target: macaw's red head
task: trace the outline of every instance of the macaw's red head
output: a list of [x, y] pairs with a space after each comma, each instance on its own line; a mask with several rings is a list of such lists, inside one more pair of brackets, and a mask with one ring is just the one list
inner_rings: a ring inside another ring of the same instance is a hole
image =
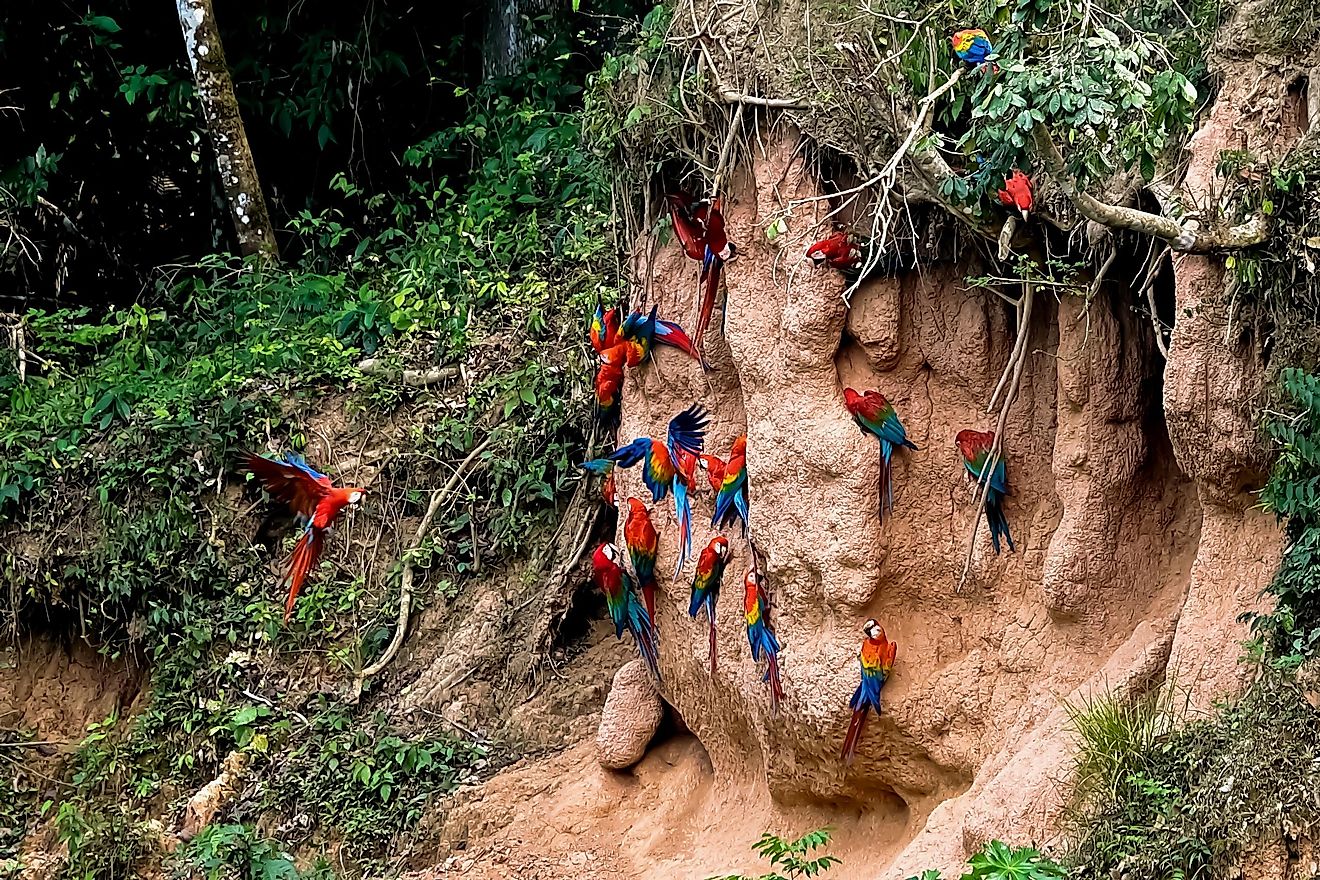
[[644, 503], [635, 497], [628, 497], [629, 513], [629, 518], [640, 517], [647, 516], [647, 511]]
[[609, 348], [602, 350], [599, 357], [601, 363], [616, 367], [623, 367], [627, 361], [629, 346], [628, 342], [619, 342]]
[[618, 568], [618, 561], [620, 557], [618, 548], [610, 542], [604, 542], [593, 552], [593, 567], [598, 571], [606, 571]]
[[994, 432], [980, 432], [965, 428], [956, 435], [955, 442], [961, 454], [967, 459], [973, 459], [981, 452], [987, 451], [992, 445], [995, 437]]
[[1033, 207], [1033, 196], [1030, 178], [1019, 169], [1015, 169], [1010, 177], [1006, 179], [1004, 188], [998, 191], [999, 200], [1005, 205], [1017, 209], [1025, 221]]
[[733, 442], [730, 455], [730, 461], [739, 458], [746, 458], [747, 435], [743, 434], [736, 438]]
[[866, 638], [879, 641], [883, 641], [886, 639], [884, 631], [876, 619], [869, 619], [863, 624], [862, 631]]
[[729, 551], [729, 542], [723, 535], [718, 535], [712, 539], [709, 545], [709, 549], [721, 560], [727, 559]]
[[844, 388], [845, 407], [852, 413], [856, 413], [862, 402], [863, 396], [851, 388]]
[[698, 459], [699, 467], [705, 471], [711, 488], [718, 493], [722, 485], [723, 481], [725, 466], [724, 462], [716, 456], [707, 454], [701, 454]]

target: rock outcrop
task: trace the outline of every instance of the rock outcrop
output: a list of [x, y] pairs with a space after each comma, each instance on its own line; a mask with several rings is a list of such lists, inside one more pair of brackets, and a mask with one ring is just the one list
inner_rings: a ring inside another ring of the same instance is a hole
[[643, 661], [636, 659], [625, 664], [616, 672], [603, 709], [596, 740], [597, 758], [602, 767], [613, 770], [622, 770], [633, 766], [644, 756], [647, 746], [655, 735], [663, 716], [664, 708], [649, 671]]

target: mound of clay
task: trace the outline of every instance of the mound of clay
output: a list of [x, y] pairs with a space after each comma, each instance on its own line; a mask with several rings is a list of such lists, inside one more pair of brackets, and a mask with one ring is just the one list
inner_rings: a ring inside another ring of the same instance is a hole
[[645, 664], [639, 659], [634, 659], [620, 668], [615, 675], [603, 709], [596, 742], [598, 760], [601, 766], [613, 770], [627, 769], [641, 760], [663, 717], [663, 705]]

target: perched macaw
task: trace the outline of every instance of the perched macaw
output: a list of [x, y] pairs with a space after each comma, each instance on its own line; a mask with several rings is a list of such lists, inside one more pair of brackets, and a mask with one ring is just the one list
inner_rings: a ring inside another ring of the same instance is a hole
[[859, 655], [861, 670], [861, 680], [850, 701], [850, 707], [853, 711], [843, 747], [842, 755], [844, 762], [850, 764], [854, 757], [867, 720], [868, 710], [873, 709], [878, 717], [881, 713], [881, 691], [892, 670], [896, 655], [896, 644], [887, 640], [883, 629], [875, 619], [867, 619], [862, 629], [865, 636]]
[[728, 560], [729, 544], [725, 537], [717, 535], [701, 552], [692, 584], [689, 614], [694, 620], [702, 608], [706, 609], [709, 625], [709, 643], [711, 671], [713, 677], [717, 666], [716, 606], [722, 575]]
[[283, 583], [290, 587], [283, 620], [287, 624], [297, 597], [309, 572], [316, 564], [322, 552], [327, 534], [344, 508], [357, 506], [365, 493], [362, 487], [335, 487], [328, 476], [313, 470], [300, 454], [285, 451], [282, 462], [249, 452], [242, 452], [243, 470], [252, 473], [270, 496], [288, 506], [304, 529], [295, 547]]
[[599, 421], [607, 427], [612, 427], [617, 421], [620, 414], [620, 405], [624, 376], [623, 367], [608, 360], [617, 352], [621, 352], [624, 346], [620, 345], [607, 350], [601, 354], [593, 387]]
[[629, 511], [624, 528], [625, 539], [633, 569], [643, 596], [647, 612], [654, 625], [656, 621], [655, 610], [655, 594], [657, 583], [655, 572], [658, 549], [658, 535], [644, 503], [635, 497], [630, 497], [628, 501]]
[[700, 278], [702, 291], [695, 333], [692, 338], [696, 351], [704, 355], [704, 337], [713, 313], [723, 265], [736, 257], [737, 247], [728, 239], [720, 198], [697, 201], [689, 194], [680, 192], [666, 195], [675, 231], [688, 257], [702, 263]]
[[612, 543], [606, 542], [598, 546], [593, 555], [593, 579], [598, 588], [604, 593], [609, 611], [616, 628], [616, 638], [621, 638], [625, 629], [631, 633], [641, 655], [656, 679], [660, 680], [657, 644], [653, 623], [642, 603], [636, 595], [632, 577], [619, 564], [620, 555], [617, 547]]
[[852, 388], [844, 388], [845, 404], [863, 433], [869, 433], [879, 438], [881, 450], [880, 481], [880, 517], [883, 521], [886, 508], [892, 513], [893, 507], [892, 472], [892, 457], [896, 447], [905, 447], [915, 451], [919, 448], [909, 440], [893, 406], [877, 391], [868, 391], [860, 395]]
[[607, 311], [598, 303], [590, 326], [589, 337], [594, 350], [599, 354], [616, 345], [618, 333], [620, 327], [621, 309], [617, 307], [612, 308]]
[[959, 58], [965, 62], [974, 66], [978, 72], [983, 71], [988, 64], [993, 72], [998, 73], [998, 66], [989, 60], [995, 54], [993, 46], [984, 30], [978, 28], [958, 30], [950, 38], [953, 49]]
[[746, 447], [747, 439], [745, 433], [734, 440], [728, 460], [724, 467], [721, 484], [717, 494], [712, 522], [712, 527], [722, 528], [730, 522], [736, 514], [742, 521], [745, 536], [749, 525], [748, 482], [746, 467]]
[[1019, 169], [1014, 169], [1012, 175], [1006, 179], [1004, 188], [998, 191], [998, 196], [1002, 204], [1014, 208], [1020, 212], [1023, 220], [1027, 220], [1033, 205], [1032, 183], [1029, 177]]
[[615, 476], [615, 462], [607, 458], [591, 460], [583, 464], [582, 468], [603, 477], [601, 491], [603, 500], [609, 507], [616, 507]]
[[816, 242], [809, 247], [805, 256], [812, 261], [815, 267], [826, 266], [848, 273], [855, 273], [863, 267], [863, 254], [856, 237], [844, 231], [837, 231], [821, 240]]
[[706, 472], [708, 482], [712, 490], [717, 496], [722, 486], [726, 464], [721, 458], [711, 454], [703, 454], [698, 457], [698, 466]]
[[[996, 463], [988, 478], [989, 482], [985, 490], [985, 512], [991, 535], [993, 549], [996, 554], [1001, 553], [1000, 536], [1007, 541], [1010, 552], [1016, 551], [1002, 507], [1003, 499], [1009, 492], [1006, 482], [1006, 467], [1002, 456]], [[982, 432], [966, 429], [956, 434], [956, 444], [962, 456], [965, 469], [969, 477], [979, 485], [989, 459], [995, 436], [994, 432]]]
[[642, 478], [657, 503], [665, 498], [674, 482], [679, 476], [676, 464], [679, 449], [695, 454], [701, 453], [708, 416], [700, 404], [695, 404], [675, 416], [669, 423], [667, 443], [647, 437], [638, 438], [618, 448], [603, 458], [585, 462], [581, 467], [586, 470], [604, 475], [615, 465], [626, 468], [643, 463]]
[[657, 306], [652, 306], [648, 316], [636, 311], [624, 318], [618, 336], [625, 344], [626, 362], [628, 366], [638, 366], [650, 356], [656, 338], [657, 328]]
[[682, 448], [676, 449], [675, 464], [677, 472], [673, 482], [675, 513], [679, 528], [679, 551], [673, 578], [675, 582], [692, 553], [691, 501], [689, 493], [695, 486], [695, 474], [700, 456]]
[[769, 625], [768, 616], [769, 600], [762, 576], [753, 562], [746, 575], [744, 586], [744, 613], [747, 629], [747, 634], [753, 660], [759, 662], [763, 652], [767, 662], [765, 680], [770, 684], [772, 712], [777, 710], [783, 695], [778, 662], [779, 643]]

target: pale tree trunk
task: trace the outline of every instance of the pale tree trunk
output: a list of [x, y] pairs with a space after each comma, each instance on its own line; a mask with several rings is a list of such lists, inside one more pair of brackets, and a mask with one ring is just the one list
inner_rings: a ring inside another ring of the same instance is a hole
[[543, 15], [561, 13], [568, 0], [490, 0], [487, 5], [487, 12], [483, 53], [484, 76], [488, 78], [521, 73], [529, 57], [545, 44], [544, 38], [532, 33], [527, 26], [528, 20]]
[[226, 63], [212, 7], [212, 0], [176, 0], [188, 60], [194, 75], [197, 96], [214, 151], [218, 170], [235, 229], [240, 251], [244, 256], [261, 253], [273, 258], [278, 258], [277, 244], [238, 107], [231, 76]]

